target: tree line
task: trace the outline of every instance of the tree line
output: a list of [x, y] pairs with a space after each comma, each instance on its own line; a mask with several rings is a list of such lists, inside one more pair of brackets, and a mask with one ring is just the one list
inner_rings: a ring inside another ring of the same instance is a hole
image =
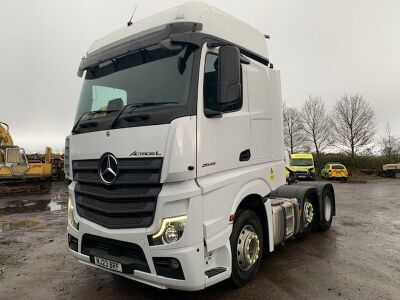
[[305, 102], [301, 110], [283, 105], [283, 117], [284, 139], [285, 147], [292, 153], [302, 151], [313, 152], [318, 156], [326, 150], [348, 154], [353, 160], [355, 156], [370, 153], [376, 146], [380, 146], [381, 154], [388, 157], [392, 161], [399, 159], [400, 153], [400, 138], [393, 135], [389, 123], [387, 123], [386, 128], [385, 135], [376, 140], [376, 120], [374, 110], [365, 97], [359, 94], [345, 95], [338, 99], [332, 109], [328, 111], [321, 97], [312, 96]]

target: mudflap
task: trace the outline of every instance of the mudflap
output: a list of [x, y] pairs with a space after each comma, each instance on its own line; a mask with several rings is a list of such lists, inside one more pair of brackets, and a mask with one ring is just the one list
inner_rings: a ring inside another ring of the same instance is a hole
[[[321, 182], [304, 181], [282, 186], [273, 191], [270, 195], [271, 198], [293, 198], [297, 199], [300, 207], [303, 207], [304, 199], [307, 197], [318, 203], [318, 207], [317, 212], [319, 222], [322, 222], [323, 215], [320, 213], [323, 201], [323, 196], [328, 188], [331, 192], [333, 197], [332, 202], [333, 216], [337, 215], [336, 214], [335, 196], [333, 187], [331, 183], [327, 182]], [[300, 233], [305, 229], [300, 226]]]
[[[332, 215], [336, 217], [336, 215], [335, 195], [333, 186], [330, 182], [326, 182], [320, 181], [322, 182], [299, 182], [294, 184], [296, 185], [310, 187], [316, 188], [317, 190], [319, 203], [320, 207], [321, 207], [323, 199], [322, 198], [324, 194], [324, 193], [328, 188], [331, 192], [333, 197], [332, 202]], [[322, 218], [322, 216], [319, 217]]]
[[[282, 186], [271, 192], [270, 197], [273, 198], [281, 198], [296, 199], [301, 209], [306, 198], [314, 199], [313, 200], [318, 202], [318, 193], [316, 188], [294, 184], [286, 185]], [[301, 221], [300, 225], [299, 232], [300, 233], [304, 232], [304, 228]], [[303, 213], [301, 210], [301, 217]]]

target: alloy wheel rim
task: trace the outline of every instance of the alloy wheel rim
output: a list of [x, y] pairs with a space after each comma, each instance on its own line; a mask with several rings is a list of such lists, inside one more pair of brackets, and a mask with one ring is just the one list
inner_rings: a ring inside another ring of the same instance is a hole
[[243, 271], [247, 271], [256, 264], [259, 257], [260, 249], [260, 241], [258, 236], [254, 229], [251, 225], [246, 225], [241, 231], [237, 241], [237, 261], [239, 266]]
[[304, 227], [306, 227], [312, 222], [314, 214], [313, 211], [313, 207], [309, 200], [307, 199], [304, 205]]

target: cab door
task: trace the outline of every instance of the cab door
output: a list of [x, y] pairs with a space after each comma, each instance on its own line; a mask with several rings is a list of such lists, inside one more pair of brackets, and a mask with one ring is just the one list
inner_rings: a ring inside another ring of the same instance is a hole
[[205, 46], [203, 49], [203, 53], [200, 66], [199, 87], [199, 95], [197, 119], [198, 132], [197, 141], [198, 145], [197, 162], [197, 176], [200, 177], [211, 174], [231, 170], [245, 166], [249, 164], [251, 160], [250, 137], [250, 122], [248, 105], [247, 88], [246, 65], [241, 64], [241, 97], [235, 104], [225, 108], [219, 116], [210, 116], [208, 112], [213, 111], [218, 109], [218, 76], [217, 72], [218, 64], [218, 51], [215, 50], [211, 51]]

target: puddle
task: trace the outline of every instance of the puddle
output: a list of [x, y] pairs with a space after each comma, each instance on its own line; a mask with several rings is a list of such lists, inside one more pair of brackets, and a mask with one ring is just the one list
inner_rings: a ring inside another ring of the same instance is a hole
[[4, 232], [13, 230], [22, 229], [30, 229], [35, 227], [39, 225], [41, 223], [38, 221], [29, 219], [27, 220], [22, 221], [6, 222], [0, 222], [0, 232]]
[[64, 210], [67, 208], [68, 194], [66, 184], [58, 186], [59, 185], [53, 185], [53, 188], [51, 192], [47, 194], [43, 194], [35, 195], [37, 194], [27, 195], [20, 195], [0, 198], [0, 216], [3, 216], [13, 214], [17, 214], [37, 212], [46, 211], [55, 211]]

